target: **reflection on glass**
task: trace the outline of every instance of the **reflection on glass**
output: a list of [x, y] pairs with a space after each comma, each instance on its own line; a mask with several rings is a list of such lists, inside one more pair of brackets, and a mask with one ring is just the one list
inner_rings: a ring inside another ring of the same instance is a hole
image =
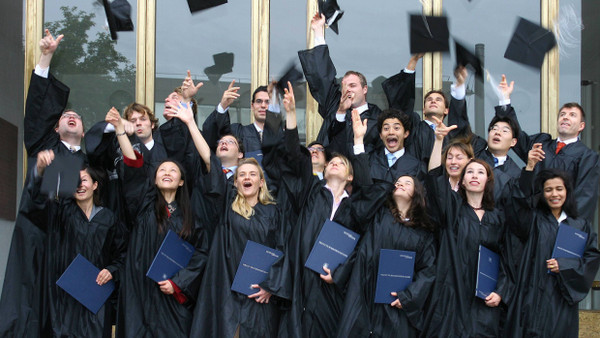
[[[49, 29], [54, 36], [61, 34], [65, 36], [58, 48], [51, 63], [50, 70], [54, 76], [71, 88], [68, 107], [75, 110], [82, 116], [85, 126], [90, 127], [96, 122], [104, 119], [107, 111], [113, 106], [121, 111], [135, 99], [135, 32], [119, 32], [119, 38], [116, 42], [111, 40], [107, 25], [105, 12], [100, 2], [96, 1], [85, 2], [86, 1], [62, 1], [60, 6], [54, 2], [45, 2], [45, 20], [44, 27]], [[132, 21], [136, 22], [136, 2], [132, 1]]]
[[[301, 72], [297, 51], [306, 49], [306, 1], [271, 1], [270, 6], [270, 55], [269, 62], [270, 78], [278, 80], [283, 76], [292, 62], [296, 63]], [[304, 78], [301, 83], [294, 84], [294, 92], [296, 103], [298, 123], [298, 129], [301, 142], [305, 142], [306, 136], [305, 111], [306, 111], [306, 83]], [[281, 109], [284, 112], [283, 106]]]
[[[409, 13], [422, 11], [421, 5], [419, 1], [382, 0], [374, 2], [368, 2], [357, 0], [346, 0], [339, 4], [345, 12], [343, 18], [338, 22], [339, 36], [329, 29], [326, 30], [326, 39], [329, 46], [331, 56], [340, 77], [348, 70], [359, 71], [365, 75], [369, 85], [367, 99], [369, 103], [376, 104], [382, 109], [387, 108], [387, 101], [381, 87], [381, 83], [389, 77], [401, 71], [407, 64], [410, 58], [409, 43], [408, 18]], [[421, 62], [418, 63], [416, 78], [416, 99], [415, 110], [421, 111], [422, 107], [419, 103], [422, 96], [422, 85]]]
[[[540, 1], [531, 1], [509, 0], [499, 2], [485, 1], [443, 0], [444, 12], [449, 18], [450, 35], [474, 52], [475, 45], [480, 44], [484, 54], [484, 66], [490, 74], [486, 78], [482, 94], [480, 89], [475, 90], [475, 78], [472, 73], [467, 80], [467, 95], [466, 99], [470, 121], [474, 131], [483, 136], [487, 135], [487, 126], [494, 115], [494, 107], [499, 104], [499, 99], [494, 89], [501, 78], [501, 74], [506, 74], [508, 81], [515, 81], [515, 88], [511, 100], [518, 115], [521, 126], [528, 133], [532, 134], [540, 131], [540, 71], [504, 58], [504, 53], [512, 35], [519, 16], [536, 23], [540, 23]], [[454, 54], [454, 44], [450, 43], [452, 54], [444, 54], [443, 59], [443, 72], [444, 90], [449, 90], [450, 85], [454, 80], [453, 72], [456, 65]], [[476, 111], [476, 98], [483, 101], [482, 111]], [[480, 118], [485, 115], [484, 121]]]
[[199, 12], [192, 15], [185, 3], [175, 6], [166, 1], [156, 1], [156, 68], [155, 91], [155, 110], [160, 119], [164, 121], [161, 113], [164, 108], [164, 100], [176, 87], [180, 86], [189, 68], [195, 83], [204, 82], [195, 98], [198, 103], [198, 125], [202, 124], [207, 116], [214, 110], [231, 81], [235, 80], [241, 95], [229, 108], [231, 123], [238, 122], [244, 124], [250, 123], [250, 112], [251, 94], [250, 90], [251, 70], [251, 1], [239, 1], [234, 4], [220, 6]]

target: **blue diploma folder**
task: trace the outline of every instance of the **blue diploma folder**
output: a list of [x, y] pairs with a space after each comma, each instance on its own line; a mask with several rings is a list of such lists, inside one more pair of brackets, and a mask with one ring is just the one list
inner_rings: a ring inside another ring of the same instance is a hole
[[361, 236], [333, 221], [327, 220], [324, 224], [305, 263], [305, 267], [324, 275], [323, 267], [325, 266], [332, 271], [345, 261], [352, 252], [358, 241]]
[[414, 270], [414, 265], [416, 253], [412, 251], [393, 250], [387, 249], [380, 249], [378, 273], [374, 303], [380, 303], [391, 304], [396, 298], [391, 296], [391, 292], [399, 292], [405, 290], [412, 282]]
[[261, 166], [262, 168], [262, 163], [263, 155], [262, 151], [258, 150], [257, 151], [247, 152], [244, 153], [244, 157], [247, 158], [253, 158], [257, 160], [257, 161]]
[[483, 246], [479, 244], [479, 257], [477, 275], [476, 288], [475, 293], [477, 297], [484, 299], [496, 290], [497, 283], [499, 272], [500, 259], [499, 255]]
[[[552, 258], [581, 258], [585, 250], [588, 237], [588, 234], [575, 228], [563, 223], [562, 222], [559, 226], [555, 243], [552, 254]], [[552, 273], [549, 269], [548, 273]]]
[[169, 230], [162, 243], [151, 265], [146, 274], [146, 276], [157, 282], [160, 282], [169, 279], [179, 271], [187, 266], [195, 250], [195, 248], [189, 243], [179, 237], [176, 233], [171, 230]]
[[96, 314], [113, 292], [115, 285], [112, 280], [102, 285], [95, 283], [100, 270], [81, 255], [79, 253], [57, 281], [56, 284], [64, 290], [92, 312]]
[[244, 251], [231, 287], [231, 290], [247, 295], [253, 294], [259, 291], [259, 289], [252, 288], [251, 285], [255, 284], [259, 284], [265, 280], [271, 267], [284, 253], [252, 241], [248, 240]]

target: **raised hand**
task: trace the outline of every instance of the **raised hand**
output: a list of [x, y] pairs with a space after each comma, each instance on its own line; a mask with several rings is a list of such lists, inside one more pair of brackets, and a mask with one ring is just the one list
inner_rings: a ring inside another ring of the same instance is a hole
[[324, 29], [326, 20], [324, 15], [318, 12], [312, 17], [311, 22], [311, 28], [315, 36], [324, 36]]
[[366, 119], [363, 121], [360, 116], [360, 114], [357, 109], [353, 109], [351, 114], [352, 118], [352, 125], [354, 136], [354, 144], [363, 144], [363, 138], [367, 131], [367, 126], [368, 120]]
[[435, 120], [434, 121], [436, 126], [435, 131], [435, 135], [437, 140], [443, 140], [449, 133], [451, 131], [457, 128], [457, 125], [447, 126], [443, 123], [443, 121], [434, 116], [431, 117]]
[[116, 108], [112, 107], [106, 115], [105, 120], [107, 122], [113, 125], [117, 134], [120, 134], [124, 132], [124, 128], [123, 121], [120, 114]]
[[296, 110], [295, 105], [295, 99], [294, 95], [293, 88], [290, 82], [288, 80], [287, 84], [288, 88], [284, 88], [284, 94], [283, 101], [284, 109], [289, 113], [295, 113]]
[[199, 82], [198, 84], [194, 84], [194, 83], [192, 79], [190, 70], [187, 70], [187, 75], [183, 82], [181, 88], [182, 88], [182, 92], [183, 100], [188, 103], [190, 99], [194, 96], [195, 96], [199, 89], [199, 88], [203, 86], [203, 82]]
[[514, 89], [514, 81], [511, 81], [508, 85], [507, 80], [505, 74], [502, 74], [502, 77], [500, 82], [498, 86], [498, 88], [503, 95], [505, 100], [506, 100], [510, 99], [510, 95], [511, 95]]
[[44, 38], [41, 39], [39, 43], [40, 49], [43, 55], [53, 54], [56, 50], [61, 41], [64, 37], [63, 33], [60, 35], [55, 39], [49, 31], [48, 29], [45, 29], [45, 34]]
[[408, 70], [412, 70], [414, 71], [419, 60], [420, 59], [426, 54], [424, 53], [418, 53], [416, 54], [412, 54], [408, 64], [406, 67]]
[[49, 165], [51, 164], [54, 159], [54, 154], [53, 150], [43, 150], [38, 153], [37, 158], [37, 170], [38, 176], [42, 176], [45, 168]]
[[260, 289], [259, 292], [253, 294], [248, 296], [248, 298], [254, 298], [257, 303], [264, 303], [268, 304], [269, 300], [271, 296], [271, 293], [263, 289], [257, 284], [252, 284], [251, 287], [256, 289]]
[[351, 108], [352, 102], [355, 94], [346, 90], [342, 87], [342, 93], [343, 93], [340, 99], [340, 104], [338, 108], [338, 113], [343, 113], [345, 114], [347, 110]]
[[468, 75], [468, 71], [466, 67], [462, 66], [458, 66], [460, 67], [457, 67], [454, 73], [454, 74], [456, 81], [455, 86], [457, 87], [462, 86], [465, 82]]
[[193, 112], [190, 106], [185, 106], [181, 103], [176, 107], [172, 107], [167, 110], [167, 114], [166, 115], [171, 118], [176, 117], [174, 118], [178, 118], [187, 125], [193, 122], [195, 123]]
[[532, 148], [528, 153], [528, 158], [526, 168], [527, 171], [533, 171], [536, 165], [541, 161], [545, 159], [545, 153], [542, 148], [542, 143], [534, 143]]
[[227, 90], [225, 90], [221, 99], [220, 104], [223, 109], [227, 109], [233, 102], [233, 101], [237, 99], [241, 96], [238, 92], [240, 88], [235, 86], [235, 80], [232, 80], [232, 81], [229, 85]]

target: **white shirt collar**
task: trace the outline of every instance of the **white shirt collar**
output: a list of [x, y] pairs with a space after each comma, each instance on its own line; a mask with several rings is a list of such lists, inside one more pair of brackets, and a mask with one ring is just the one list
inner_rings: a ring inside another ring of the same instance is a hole
[[79, 151], [81, 148], [81, 146], [71, 145], [65, 141], [63, 140], [60, 141], [69, 149], [69, 150], [73, 148], [74, 149], [76, 150], [74, 151]]
[[430, 126], [434, 125], [432, 126], [434, 126], [436, 125], [432, 122], [426, 119], [422, 120], [425, 122]]
[[319, 177], [320, 180], [323, 180], [323, 172], [313, 172], [314, 175], [318, 177]]
[[507, 158], [507, 156], [497, 156], [491, 155], [498, 160], [498, 162], [497, 166], [501, 166], [502, 165], [506, 162]]
[[361, 114], [367, 110], [368, 110], [368, 103], [365, 103], [364, 105], [354, 108], [354, 109], [358, 110], [359, 114]]
[[256, 123], [255, 121], [253, 124], [255, 128], [259, 133], [263, 131], [264, 130], [260, 128]]
[[563, 211], [561, 211], [561, 215], [559, 216], [558, 220], [557, 220], [559, 224], [566, 219], [567, 219], [567, 214]]
[[330, 216], [330, 220], [333, 220], [335, 214], [340, 205], [344, 198], [350, 197], [346, 190], [344, 190], [342, 195], [338, 203], [336, 203], [335, 198], [335, 196], [331, 188], [326, 184], [324, 187], [330, 191], [332, 195], [333, 199], [332, 211]]
[[[405, 148], [403, 148], [399, 150], [393, 153], [392, 153], [397, 160], [405, 154]], [[384, 151], [386, 156], [391, 153], [387, 148], [384, 148]]]
[[145, 143], [146, 148], [149, 150], [151, 150], [153, 147], [155, 143], [154, 139], [153, 139], [147, 143]]
[[557, 139], [557, 142], [560, 142], [558, 141], [565, 143], [565, 145], [566, 145], [577, 142], [580, 139], [577, 137], [564, 140], [561, 140], [559, 136]]

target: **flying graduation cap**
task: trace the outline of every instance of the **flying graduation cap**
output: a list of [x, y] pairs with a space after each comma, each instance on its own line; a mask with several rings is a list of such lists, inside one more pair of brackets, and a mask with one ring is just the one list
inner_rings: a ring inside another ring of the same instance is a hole
[[455, 44], [455, 48], [457, 68], [460, 67], [468, 67], [468, 66], [472, 67], [475, 72], [476, 76], [482, 79], [483, 77], [483, 68], [482, 61], [474, 54], [463, 45], [454, 39]]
[[556, 39], [553, 32], [521, 17], [507, 48], [504, 55], [505, 58], [527, 65], [534, 67], [539, 69], [543, 63], [545, 54], [553, 48], [556, 44]]
[[292, 63], [287, 69], [284, 75], [277, 82], [277, 91], [283, 95], [285, 87], [286, 89], [288, 80], [294, 87], [295, 84], [303, 79], [303, 74], [297, 67], [295, 63]]
[[223, 53], [213, 54], [214, 65], [205, 68], [204, 71], [211, 81], [215, 82], [219, 80], [223, 74], [231, 73], [234, 65], [234, 54], [227, 52], [221, 52]]
[[71, 197], [76, 192], [80, 179], [80, 171], [83, 161], [81, 157], [71, 154], [61, 155], [57, 154], [51, 164], [45, 169], [40, 190], [44, 194], [50, 198], [59, 197]]
[[112, 40], [117, 40], [117, 31], [133, 31], [134, 29], [133, 23], [131, 19], [131, 6], [127, 0], [115, 0], [109, 4], [108, 0], [102, 0], [103, 5], [107, 18], [110, 34]]
[[410, 15], [410, 53], [414, 54], [430, 52], [444, 52], [449, 51], [449, 36], [448, 21], [446, 17], [442, 16], [426, 16], [418, 14]]
[[187, 0], [189, 8], [191, 13], [197, 12], [203, 10], [221, 5], [227, 3], [227, 0]]
[[344, 13], [340, 8], [336, 0], [318, 0], [319, 13], [323, 14], [325, 17], [327, 26], [333, 30], [337, 34], [339, 34], [338, 27], [338, 21], [340, 20]]

